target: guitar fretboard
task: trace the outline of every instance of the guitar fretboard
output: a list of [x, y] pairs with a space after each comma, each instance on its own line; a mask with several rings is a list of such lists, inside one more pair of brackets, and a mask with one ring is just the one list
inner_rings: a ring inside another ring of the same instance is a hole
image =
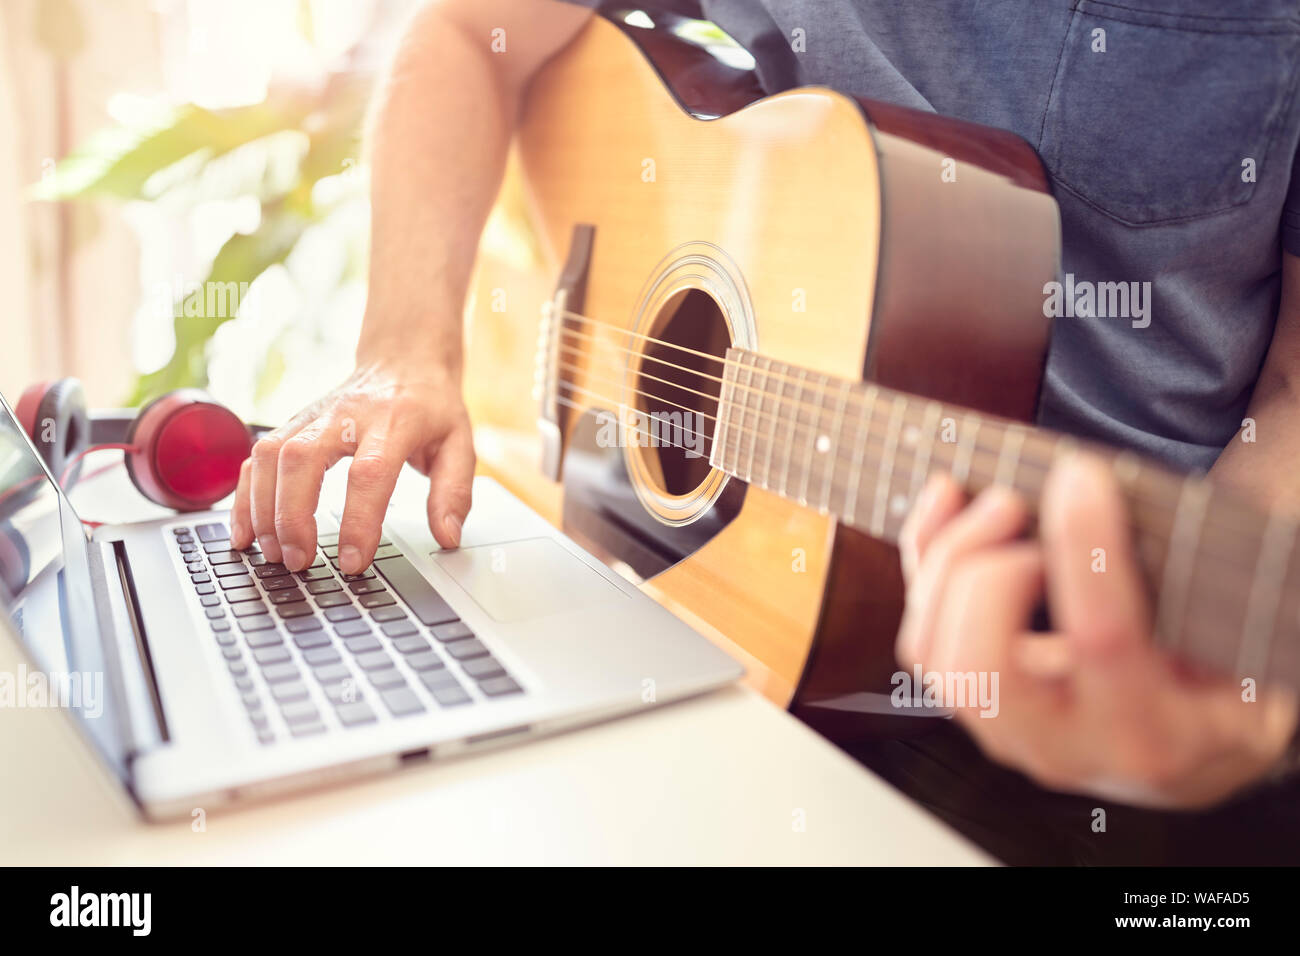
[[[892, 542], [930, 474], [948, 472], [972, 495], [994, 484], [1015, 488], [1036, 508], [1050, 465], [1059, 456], [1084, 446], [1077, 439], [866, 383], [836, 379], [735, 348], [728, 350], [710, 463], [745, 482], [835, 517], [840, 522]], [[1300, 561], [1296, 561], [1297, 523], [1286, 515], [1267, 513], [1200, 478], [1175, 474], [1129, 453], [1088, 445], [1088, 450], [1109, 461], [1129, 508], [1137, 555], [1152, 593], [1156, 639], [1176, 652], [1225, 673], [1300, 686]], [[1077, 556], [1097, 573], [1105, 573], [1107, 556], [1093, 551]]]

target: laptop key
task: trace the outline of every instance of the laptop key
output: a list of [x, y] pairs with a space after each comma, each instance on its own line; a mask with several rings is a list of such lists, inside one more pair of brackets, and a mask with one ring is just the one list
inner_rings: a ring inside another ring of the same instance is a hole
[[355, 594], [366, 594], [376, 592], [386, 592], [383, 584], [375, 579], [364, 580], [354, 581], [349, 584], [349, 589]]
[[253, 650], [253, 658], [260, 666], [264, 666], [289, 661], [291, 657], [290, 653], [285, 645], [279, 644]]
[[464, 661], [462, 668], [471, 677], [480, 682], [487, 679], [501, 676], [505, 674], [504, 668], [493, 658], [489, 655]]
[[299, 579], [303, 581], [328, 580], [333, 578], [333, 573], [327, 568], [321, 567], [319, 568], [309, 568], [298, 573]]
[[[241, 618], [238, 622], [239, 629], [247, 635], [251, 632], [273, 630], [275, 626], [275, 621], [266, 614]], [[248, 639], [250, 646], [253, 646], [251, 635]], [[279, 640], [278, 634], [275, 641]]]
[[459, 683], [451, 672], [444, 668], [435, 670], [427, 670], [419, 673], [420, 681], [431, 691], [445, 687], [454, 686], [459, 688]]
[[268, 562], [255, 568], [253, 573], [260, 579], [285, 576], [291, 574], [283, 564]]
[[351, 583], [360, 581], [373, 579], [375, 575], [374, 569], [368, 568], [363, 571], [355, 574], [343, 574], [343, 581]]
[[237, 640], [234, 634], [229, 632], [229, 623], [225, 621], [226, 625], [226, 630], [217, 634], [216, 639], [219, 646], [223, 647], [234, 646]]
[[229, 531], [225, 524], [220, 522], [197, 524], [194, 529], [200, 541], [207, 541], [223, 539], [228, 539], [230, 535]]
[[479, 682], [479, 687], [482, 692], [491, 697], [498, 697], [522, 692], [521, 688], [508, 674]]
[[355, 655], [376, 651], [381, 649], [381, 645], [378, 640], [369, 634], [348, 638], [344, 640], [344, 644], [348, 651]]
[[311, 581], [306, 584], [306, 589], [309, 593], [318, 595], [342, 590], [342, 584], [332, 577], [327, 580], [317, 580]]
[[304, 651], [303, 658], [310, 666], [315, 667], [341, 662], [341, 656], [333, 646], [319, 646]]
[[241, 650], [236, 646], [227, 646], [222, 648], [222, 654], [225, 659], [229, 661], [236, 660], [241, 657]]
[[367, 671], [393, 667], [393, 661], [386, 652], [381, 650], [360, 654], [355, 659], [358, 666]]
[[391, 667], [369, 672], [367, 675], [374, 686], [382, 690], [406, 686], [406, 679], [394, 668]]
[[349, 668], [341, 662], [337, 662], [314, 668], [314, 675], [321, 684], [334, 683], [347, 679], [352, 676]]
[[402, 608], [395, 606], [389, 607], [381, 607], [370, 610], [370, 615], [372, 619], [378, 622], [390, 622], [406, 619], [406, 613]]
[[351, 604], [350, 598], [345, 593], [325, 593], [314, 596], [315, 603], [322, 608], [349, 605]]
[[217, 565], [237, 563], [242, 565], [243, 557], [239, 552], [226, 550], [227, 551], [216, 551], [208, 554], [208, 560], [210, 564]]
[[331, 607], [324, 611], [325, 618], [332, 622], [337, 622], [360, 618], [360, 612], [349, 604], [346, 606]]
[[300, 618], [313, 614], [313, 609], [304, 602], [296, 602], [298, 603], [282, 604], [277, 607], [277, 612], [282, 619]]
[[240, 588], [248, 588], [253, 587], [253, 580], [249, 575], [243, 575], [220, 578], [218, 582], [223, 590], [232, 590]]
[[242, 563], [236, 564], [220, 564], [213, 567], [211, 572], [219, 578], [241, 575], [247, 576], [247, 568]]
[[444, 662], [433, 650], [419, 653], [413, 654], [406, 658], [407, 664], [415, 670], [420, 672], [437, 670], [445, 667]]
[[212, 630], [215, 632], [225, 632], [230, 630], [231, 626], [229, 621], [222, 619], [224, 620], [214, 620], [210, 622]]
[[307, 699], [309, 695], [306, 685], [300, 681], [273, 684], [270, 688], [273, 697], [281, 704], [294, 701]]
[[265, 665], [261, 668], [263, 677], [269, 684], [276, 684], [298, 679], [301, 675], [298, 667], [292, 661]]
[[430, 692], [439, 705], [443, 707], [455, 706], [471, 702], [471, 697], [457, 684], [447, 684], [434, 688], [430, 688]]
[[214, 594], [216, 590], [215, 585], [208, 583], [196, 585], [195, 590], [198, 595], [205, 595]]
[[372, 633], [368, 622], [363, 619], [358, 619], [335, 623], [334, 630], [341, 637], [356, 637], [366, 635], [370, 635]]
[[194, 584], [205, 584], [213, 580], [207, 572], [191, 573], [191, 579]]
[[261, 595], [257, 588], [253, 587], [235, 588], [223, 592], [226, 599], [231, 604], [256, 600], [260, 600]]
[[238, 618], [243, 618], [255, 615], [264, 615], [268, 612], [266, 606], [260, 601], [255, 602], [237, 603], [231, 606], [231, 611], [234, 616]]
[[272, 604], [277, 605], [286, 604], [305, 601], [306, 596], [296, 588], [273, 591], [267, 595]]
[[280, 576], [262, 579], [261, 583], [263, 588], [268, 591], [296, 589], [296, 583], [291, 576]]
[[290, 724], [290, 733], [295, 737], [302, 737], [323, 733], [327, 730], [323, 723], [317, 721], [308, 723], [294, 724]]
[[385, 635], [394, 638], [418, 634], [418, 629], [413, 623], [408, 620], [403, 620], [384, 623], [381, 628]]
[[358, 681], [350, 677], [340, 682], [323, 685], [326, 695], [334, 705], [351, 703], [364, 699], [364, 694]]
[[200, 596], [200, 605], [206, 607], [220, 606], [220, 599], [214, 594], [210, 595], [204, 595]]
[[349, 703], [342, 703], [337, 706], [335, 712], [341, 723], [345, 726], [353, 726], [366, 723], [374, 722], [377, 718], [371, 707], [365, 701], [357, 701]]
[[446, 646], [446, 652], [456, 660], [461, 661], [476, 657], [486, 656], [488, 652], [486, 647], [475, 638], [454, 642]]
[[255, 567], [263, 565], [267, 563], [265, 556], [260, 553], [254, 553], [247, 556], [248, 564]]
[[205, 615], [210, 619], [221, 619], [226, 615], [223, 607], [210, 607], [205, 609]]
[[[307, 632], [321, 630], [322, 626], [319, 620], [314, 617], [303, 617], [286, 621], [284, 626], [289, 632], [297, 634], [303, 634]], [[300, 647], [304, 645], [299, 643]]]
[[404, 716], [422, 712], [426, 709], [412, 690], [406, 686], [380, 691], [380, 696], [385, 705], [394, 716]]
[[[296, 646], [303, 650], [310, 650], [329, 646], [331, 641], [328, 635], [321, 629], [297, 634], [293, 639]], [[298, 621], [292, 621], [287, 623], [298, 623]]]
[[392, 588], [411, 609], [417, 620], [426, 625], [434, 625], [456, 620], [458, 616], [412, 563], [402, 555], [376, 559], [374, 565]]
[[[219, 552], [231, 550], [231, 546], [228, 539], [217, 539], [203, 543], [203, 551], [209, 555]], [[239, 554], [239, 552], [234, 553]]]
[[446, 643], [475, 637], [473, 631], [461, 621], [451, 623], [433, 628], [433, 635], [439, 642]]
[[281, 714], [287, 723], [291, 724], [313, 721], [319, 721], [320, 715], [315, 705], [309, 700], [285, 703], [280, 709]]
[[376, 608], [396, 604], [395, 599], [391, 594], [386, 591], [379, 591], [374, 593], [364, 594], [359, 598], [359, 602], [363, 608]]
[[424, 638], [417, 635], [401, 637], [393, 641], [393, 645], [400, 653], [407, 654], [429, 650], [430, 646]]

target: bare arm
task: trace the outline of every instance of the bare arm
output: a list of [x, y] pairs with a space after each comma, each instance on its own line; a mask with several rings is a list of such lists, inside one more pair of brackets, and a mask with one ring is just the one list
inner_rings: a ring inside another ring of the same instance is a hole
[[1244, 491], [1262, 504], [1276, 505], [1300, 517], [1300, 259], [1287, 253], [1283, 258], [1283, 278], [1278, 317], [1272, 341], [1247, 412], [1254, 428], [1243, 427], [1224, 449], [1210, 473], [1215, 479]]
[[469, 507], [474, 458], [470, 426], [461, 395], [461, 323], [464, 297], [481, 230], [497, 192], [521, 98], [536, 70], [577, 33], [591, 12], [551, 0], [437, 0], [422, 7], [410, 22], [387, 78], [377, 93], [370, 138], [372, 209], [369, 296], [352, 376], [257, 444], [242, 473], [232, 513], [232, 543], [241, 549], [257, 539], [268, 559], [298, 570], [311, 563], [316, 541], [315, 511], [325, 470], [351, 454], [346, 503], [340, 529], [340, 564], [346, 574], [368, 566], [378, 545], [384, 513], [402, 465], [408, 461], [430, 477], [427, 521], [440, 545], [455, 548]]

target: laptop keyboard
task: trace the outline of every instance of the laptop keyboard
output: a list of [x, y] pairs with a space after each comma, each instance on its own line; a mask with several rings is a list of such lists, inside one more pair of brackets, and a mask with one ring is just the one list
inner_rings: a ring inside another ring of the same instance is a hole
[[[358, 575], [346, 575], [338, 570], [337, 534], [320, 534], [316, 560], [307, 570], [294, 574], [281, 564], [267, 561], [257, 545], [243, 551], [232, 550], [226, 524], [216, 522], [174, 528], [175, 542], [260, 743], [276, 741], [277, 723], [271, 719], [272, 709], [280, 715], [279, 730], [298, 738], [326, 732], [331, 726], [356, 727], [376, 723], [380, 710], [398, 718], [520, 694], [523, 689], [394, 544], [383, 538], [371, 566]], [[328, 720], [316, 700], [323, 695], [335, 719]]]

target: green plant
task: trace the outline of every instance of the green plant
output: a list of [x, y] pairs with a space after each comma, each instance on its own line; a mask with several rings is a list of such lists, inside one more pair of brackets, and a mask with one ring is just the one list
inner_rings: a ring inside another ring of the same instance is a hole
[[[91, 136], [29, 190], [29, 197], [38, 201], [105, 199], [167, 203], [180, 214], [199, 201], [254, 196], [261, 204], [260, 224], [252, 233], [232, 235], [219, 250], [203, 280], [174, 306], [175, 353], [162, 367], [139, 377], [128, 403], [137, 405], [166, 390], [207, 384], [207, 346], [218, 326], [233, 317], [226, 308], [210, 309], [212, 298], [203, 292], [214, 285], [250, 283], [290, 254], [306, 230], [325, 219], [332, 209], [314, 198], [314, 188], [320, 179], [345, 172], [357, 161], [361, 127], [369, 90], [369, 76], [338, 72], [315, 89], [273, 88], [264, 102], [239, 108], [208, 110], [192, 104], [156, 109]], [[268, 357], [267, 367], [277, 368], [275, 357]]]

